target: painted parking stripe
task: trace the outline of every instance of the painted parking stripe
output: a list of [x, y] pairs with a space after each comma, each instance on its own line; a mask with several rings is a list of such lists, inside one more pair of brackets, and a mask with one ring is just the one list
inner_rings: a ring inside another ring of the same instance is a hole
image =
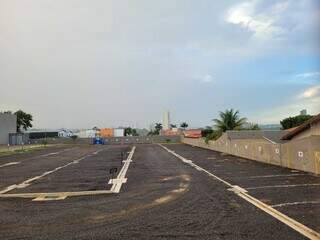
[[[188, 164], [193, 167], [197, 167], [201, 169], [209, 175], [225, 184], [237, 195], [248, 202], [277, 219], [298, 232], [303, 235], [313, 240], [320, 240], [320, 233], [313, 230], [282, 213], [273, 208], [273, 207], [266, 204], [255, 198], [247, 193], [246, 189], [241, 188], [238, 186], [233, 185], [213, 174], [197, 165], [192, 162]], [[167, 151], [180, 159], [185, 159], [180, 155], [160, 144], [157, 144], [161, 147]]]
[[266, 178], [281, 177], [288, 177], [303, 176], [308, 174], [279, 174], [277, 175], [268, 175], [256, 176], [252, 176], [248, 178]]
[[127, 182], [127, 178], [125, 177], [126, 173], [128, 170], [129, 166], [132, 161], [132, 158], [136, 148], [134, 145], [128, 156], [127, 160], [123, 161], [124, 163], [124, 164], [119, 173], [116, 179], [110, 179], [109, 184], [112, 184], [111, 191], [115, 193], [119, 193], [121, 189], [122, 185], [122, 184]]
[[303, 201], [299, 202], [293, 202], [283, 203], [279, 204], [271, 205], [271, 207], [283, 207], [288, 206], [299, 205], [314, 204], [320, 204], [320, 201]]
[[1, 168], [8, 166], [20, 164], [22, 162], [8, 162], [10, 163], [6, 163], [2, 165], [0, 165], [0, 169]]
[[79, 147], [73, 147], [71, 148], [66, 149], [56, 152], [51, 152], [53, 153], [44, 154], [36, 157], [45, 157], [54, 155], [58, 155], [58, 154], [72, 150], [77, 148]]
[[310, 184], [300, 184], [284, 185], [275, 185], [265, 186], [251, 187], [245, 188], [248, 190], [262, 189], [271, 188], [283, 188], [300, 187], [316, 186], [320, 186], [320, 182], [319, 184], [317, 183], [312, 184], [312, 183]]
[[62, 198], [63, 196], [65, 200], [66, 197], [75, 196], [87, 196], [104, 194], [108, 194], [113, 193], [112, 191], [108, 190], [96, 190], [94, 191], [87, 191], [67, 192], [52, 192], [32, 193], [28, 193], [8, 194], [0, 194], [0, 197], [3, 198], [31, 198], [38, 199], [37, 202], [40, 199], [44, 199], [43, 200], [51, 198], [55, 198], [55, 200], [63, 200]]

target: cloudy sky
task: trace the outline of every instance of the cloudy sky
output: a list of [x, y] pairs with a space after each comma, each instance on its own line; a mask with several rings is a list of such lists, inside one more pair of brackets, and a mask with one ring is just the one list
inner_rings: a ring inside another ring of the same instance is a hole
[[20, 108], [34, 115], [34, 126], [52, 128], [69, 127], [73, 128], [102, 127], [116, 127], [120, 125], [133, 124], [139, 127], [148, 127], [150, 123], [160, 121], [163, 109], [169, 109], [174, 122], [188, 121], [192, 127], [211, 125], [211, 119], [217, 116], [218, 111], [228, 108], [239, 109], [242, 115], [257, 123], [277, 123], [286, 116], [298, 114], [304, 107], [312, 114], [320, 112], [320, 3], [316, 0], [254, 0], [250, 1], [230, 0], [221, 1], [207, 0], [133, 0], [0, 0], [0, 110], [16, 110]]

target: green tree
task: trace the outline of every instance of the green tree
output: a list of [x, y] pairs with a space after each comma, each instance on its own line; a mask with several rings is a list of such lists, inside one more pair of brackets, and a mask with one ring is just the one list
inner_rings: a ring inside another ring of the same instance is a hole
[[21, 131], [21, 127], [25, 130], [29, 129], [28, 128], [33, 126], [31, 122], [33, 121], [33, 118], [31, 114], [28, 114], [21, 110], [19, 110], [14, 113], [17, 117], [17, 132], [19, 132]]
[[124, 135], [127, 136], [138, 136], [139, 135], [136, 130], [136, 129], [129, 127], [128, 127], [124, 129]]
[[170, 124], [171, 129], [172, 128], [176, 128], [178, 126], [175, 124]]
[[246, 121], [246, 118], [240, 118], [240, 115], [238, 110], [235, 111], [234, 109], [228, 109], [224, 111], [226, 112], [219, 112], [220, 119], [213, 119], [216, 129], [221, 132], [226, 132], [224, 131], [231, 130], [240, 129]]
[[157, 123], [156, 122], [155, 127], [154, 135], [159, 135], [162, 128], [163, 128], [161, 123]]
[[131, 132], [132, 136], [139, 136], [139, 135], [136, 130], [137, 129], [132, 129], [132, 134]]
[[213, 131], [205, 136], [205, 142], [207, 143], [211, 140], [215, 140], [219, 138], [222, 134], [221, 135], [221, 131], [217, 130], [213, 130]]
[[302, 124], [314, 116], [308, 115], [297, 115], [299, 116], [290, 117], [283, 119], [280, 123], [282, 127], [282, 129], [287, 129], [291, 128], [296, 127]]
[[189, 125], [185, 122], [182, 122], [180, 125], [180, 127], [184, 129], [188, 128]]
[[202, 137], [205, 137], [213, 133], [214, 129], [213, 131], [212, 127], [208, 126], [206, 126], [206, 128], [201, 130], [201, 133]]
[[131, 136], [132, 132], [132, 128], [130, 127], [128, 127], [124, 129], [124, 135], [127, 136]]

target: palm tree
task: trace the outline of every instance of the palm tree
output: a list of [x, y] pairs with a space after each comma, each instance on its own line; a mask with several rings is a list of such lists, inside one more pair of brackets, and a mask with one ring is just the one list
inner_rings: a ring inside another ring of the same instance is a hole
[[220, 119], [213, 119], [213, 120], [215, 123], [215, 127], [220, 131], [224, 132], [227, 130], [229, 130], [240, 129], [247, 119], [245, 118], [240, 118], [238, 110], [234, 111], [234, 109], [226, 109], [225, 112], [219, 112]]
[[156, 123], [155, 126], [155, 132], [154, 130], [155, 135], [159, 135], [162, 128], [163, 128], [161, 123]]
[[186, 122], [182, 122], [180, 125], [180, 127], [184, 129], [188, 128], [188, 124]]
[[25, 112], [21, 110], [19, 110], [14, 113], [17, 117], [17, 132], [19, 132], [21, 131], [21, 127], [25, 130], [33, 126], [31, 122], [33, 121], [33, 119], [32, 115]]

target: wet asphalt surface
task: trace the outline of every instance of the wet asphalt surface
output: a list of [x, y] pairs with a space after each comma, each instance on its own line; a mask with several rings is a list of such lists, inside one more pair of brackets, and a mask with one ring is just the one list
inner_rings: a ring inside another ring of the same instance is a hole
[[[126, 176], [128, 181], [123, 185], [120, 194], [113, 194], [77, 197], [69, 197], [60, 201], [51, 201], [35, 202], [28, 198], [0, 198], [0, 239], [305, 239], [303, 236], [227, 190], [226, 186], [189, 166], [157, 145], [149, 145], [138, 145], [134, 154]], [[60, 150], [72, 148], [59, 154], [38, 158], [36, 152], [27, 156], [24, 163], [10, 166], [0, 169], [0, 190], [8, 186], [22, 181], [82, 157], [86, 157], [80, 163], [69, 166], [36, 181], [26, 188], [16, 189], [8, 193], [76, 191], [108, 189], [112, 186], [107, 184], [110, 177], [109, 170], [113, 167], [121, 168], [122, 153], [130, 150], [130, 146], [66, 146]], [[166, 146], [198, 164], [206, 169], [222, 176], [240, 186], [251, 187], [271, 185], [278, 182], [272, 177], [252, 178], [260, 175], [301, 174], [285, 169], [228, 156], [222, 156], [218, 153], [185, 145], [169, 144]], [[292, 217], [298, 216], [307, 225], [316, 229], [318, 225], [316, 204], [303, 211], [293, 209], [301, 206], [295, 205], [288, 210]], [[280, 193], [270, 194], [271, 189], [253, 189], [248, 192], [272, 205], [289, 201], [295, 193], [282, 200], [279, 196], [282, 191], [289, 191], [289, 189], [280, 189]], [[319, 178], [309, 175], [299, 175], [294, 177], [278, 177], [287, 183], [306, 182], [319, 183]], [[319, 196], [316, 191], [306, 190], [302, 194], [311, 199]], [[0, 158], [0, 162], [15, 161], [12, 155], [9, 159]], [[20, 156], [21, 163], [25, 160]], [[36, 159], [26, 161], [32, 157]], [[286, 211], [288, 207], [280, 210]], [[102, 150], [96, 154], [92, 153]], [[52, 152], [57, 152], [55, 148]]]

